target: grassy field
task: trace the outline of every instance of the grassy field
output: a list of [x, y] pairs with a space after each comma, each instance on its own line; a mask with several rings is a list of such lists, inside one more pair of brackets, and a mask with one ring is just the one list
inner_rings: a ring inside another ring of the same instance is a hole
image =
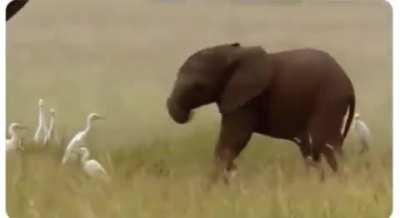
[[[218, 3], [189, 1], [179, 5], [176, 1], [138, 0], [105, 1], [85, 0], [56, 1], [42, 0], [31, 2], [7, 24], [7, 123], [17, 121], [32, 127], [26, 135], [28, 146], [36, 124], [38, 98], [44, 98], [48, 106], [56, 109], [58, 134], [65, 142], [84, 126], [84, 119], [89, 112], [104, 114], [108, 119], [97, 123], [89, 144], [94, 156], [111, 174], [113, 181], [110, 185], [99, 184], [89, 179], [75, 167], [66, 168], [60, 167], [60, 154], [65, 143], [59, 147], [54, 146], [44, 151], [29, 151], [7, 155], [7, 209], [11, 217], [219, 217], [318, 217], [341, 218], [388, 217], [391, 211], [392, 120], [391, 83], [391, 12], [389, 6], [377, 1], [357, 1], [353, 4], [339, 3], [269, 4], [262, 6], [255, 1], [247, 6], [239, 1], [229, 4], [225, 0]], [[219, 115], [214, 104], [197, 110], [192, 122], [183, 126], [175, 124], [166, 113], [165, 102], [176, 76], [176, 71], [189, 54], [206, 46], [237, 41], [245, 45], [261, 45], [269, 52], [306, 47], [313, 47], [328, 51], [344, 67], [355, 86], [357, 98], [357, 109], [373, 131], [373, 148], [369, 154], [361, 156], [356, 153], [358, 147], [353, 135], [346, 140], [345, 148], [347, 155], [341, 162], [341, 173], [337, 175], [330, 174], [322, 184], [314, 171], [306, 172], [297, 147], [291, 143], [262, 136], [256, 134], [238, 160], [239, 173], [230, 186], [219, 184], [208, 187], [208, 176], [212, 167], [213, 150], [218, 132]]]

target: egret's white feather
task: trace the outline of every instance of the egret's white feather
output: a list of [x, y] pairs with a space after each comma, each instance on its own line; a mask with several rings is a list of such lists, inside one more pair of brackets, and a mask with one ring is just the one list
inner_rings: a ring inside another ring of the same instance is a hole
[[362, 153], [368, 151], [370, 148], [371, 133], [370, 130], [365, 122], [362, 120], [361, 119], [359, 114], [355, 114], [355, 116], [353, 128], [358, 139], [360, 144], [361, 144], [361, 148], [360, 153]]
[[45, 140], [44, 141], [46, 145], [49, 144], [59, 144], [59, 142], [56, 136], [55, 127], [55, 111], [52, 107], [50, 110], [50, 120], [48, 130], [46, 134]]
[[6, 151], [8, 152], [13, 150], [22, 149], [22, 136], [19, 130], [24, 129], [25, 127], [18, 123], [11, 123], [8, 130], [10, 135], [10, 138], [6, 140]]
[[39, 99], [38, 108], [39, 108], [38, 125], [34, 137], [34, 142], [38, 145], [44, 145], [45, 143], [45, 139], [48, 131], [46, 118], [45, 109], [44, 99]]
[[111, 180], [107, 172], [101, 164], [97, 161], [93, 159], [89, 160], [90, 153], [88, 149], [86, 147], [82, 147], [80, 148], [81, 158], [81, 162], [82, 168], [86, 174], [92, 178], [101, 180], [106, 182], [110, 182]]
[[64, 164], [69, 161], [77, 161], [79, 157], [79, 148], [80, 148], [87, 145], [87, 131], [84, 130], [77, 133], [71, 140], [66, 148], [63, 158], [62, 163]]
[[79, 132], [74, 136], [66, 147], [62, 161], [63, 165], [70, 161], [76, 161], [78, 160], [80, 151], [79, 150], [80, 148], [88, 145], [87, 140], [89, 134], [92, 127], [92, 123], [94, 120], [103, 119], [103, 117], [95, 113], [91, 113], [87, 118], [86, 125], [85, 129]]

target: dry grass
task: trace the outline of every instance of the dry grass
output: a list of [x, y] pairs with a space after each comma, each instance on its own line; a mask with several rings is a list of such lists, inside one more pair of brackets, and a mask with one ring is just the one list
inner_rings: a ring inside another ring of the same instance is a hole
[[[113, 179], [112, 183], [107, 185], [91, 180], [76, 167], [61, 167], [58, 152], [51, 151], [33, 152], [20, 154], [18, 163], [16, 157], [9, 158], [7, 173], [8, 188], [7, 203], [9, 214], [14, 217], [36, 217], [31, 214], [36, 213], [41, 217], [306, 217], [388, 217], [391, 207], [391, 178], [389, 172], [391, 167], [390, 150], [374, 150], [366, 156], [359, 156], [351, 150], [347, 154], [351, 159], [342, 160], [342, 170], [339, 175], [329, 174], [325, 182], [320, 182], [317, 171], [306, 171], [297, 151], [286, 152], [282, 155], [271, 156], [257, 155], [256, 153], [267, 154], [278, 153], [268, 147], [255, 145], [244, 153], [240, 161], [240, 172], [229, 187], [220, 183], [209, 187], [210, 157], [209, 150], [205, 147], [194, 152], [192, 148], [185, 146], [182, 142], [174, 148], [167, 148], [155, 145], [140, 147], [129, 151], [99, 152], [95, 156], [109, 171]], [[201, 146], [194, 143], [195, 147]], [[175, 149], [180, 151], [175, 153]]]
[[[103, 1], [87, 0], [53, 1], [33, 1], [8, 23], [7, 43], [7, 122], [18, 121], [34, 127], [36, 120], [36, 103], [40, 96], [57, 111], [57, 130], [67, 140], [83, 125], [84, 118], [90, 111], [107, 115], [108, 120], [97, 125], [90, 144], [95, 157], [109, 170], [113, 178], [112, 186], [99, 185], [89, 180], [81, 172], [59, 167], [59, 150], [8, 155], [7, 170], [7, 208], [12, 217], [50, 217], [299, 217], [387, 217], [391, 210], [391, 73], [390, 12], [385, 4], [360, 2], [354, 5], [334, 3], [280, 4], [245, 6], [238, 1], [234, 4], [192, 2], [179, 5], [140, 0]], [[229, 187], [219, 184], [207, 190], [207, 176], [211, 167], [213, 148], [218, 130], [219, 116], [214, 106], [202, 108], [190, 124], [181, 127], [172, 122], [165, 109], [165, 100], [175, 79], [176, 70], [188, 55], [199, 48], [238, 40], [245, 45], [261, 45], [271, 52], [302, 47], [314, 47], [328, 51], [343, 65], [353, 82], [357, 93], [357, 109], [370, 126], [374, 135], [372, 152], [366, 156], [355, 155], [355, 142], [351, 136], [346, 143], [347, 159], [341, 162], [344, 168], [341, 175], [330, 175], [325, 183], [320, 183], [314, 174], [305, 172], [299, 153], [293, 144], [256, 135], [238, 161], [240, 171], [236, 180]]]

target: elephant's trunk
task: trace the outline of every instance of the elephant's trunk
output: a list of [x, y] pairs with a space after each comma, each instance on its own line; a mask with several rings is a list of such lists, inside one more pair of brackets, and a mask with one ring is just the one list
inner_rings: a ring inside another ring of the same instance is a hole
[[178, 105], [176, 103], [172, 98], [168, 98], [167, 103], [168, 112], [175, 122], [182, 124], [186, 123], [190, 120], [191, 116], [191, 110], [185, 109]]

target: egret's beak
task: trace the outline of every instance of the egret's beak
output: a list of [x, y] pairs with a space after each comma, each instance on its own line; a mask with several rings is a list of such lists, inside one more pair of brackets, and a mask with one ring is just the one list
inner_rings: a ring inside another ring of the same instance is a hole
[[106, 117], [104, 116], [98, 116], [98, 119], [101, 120], [106, 120]]

